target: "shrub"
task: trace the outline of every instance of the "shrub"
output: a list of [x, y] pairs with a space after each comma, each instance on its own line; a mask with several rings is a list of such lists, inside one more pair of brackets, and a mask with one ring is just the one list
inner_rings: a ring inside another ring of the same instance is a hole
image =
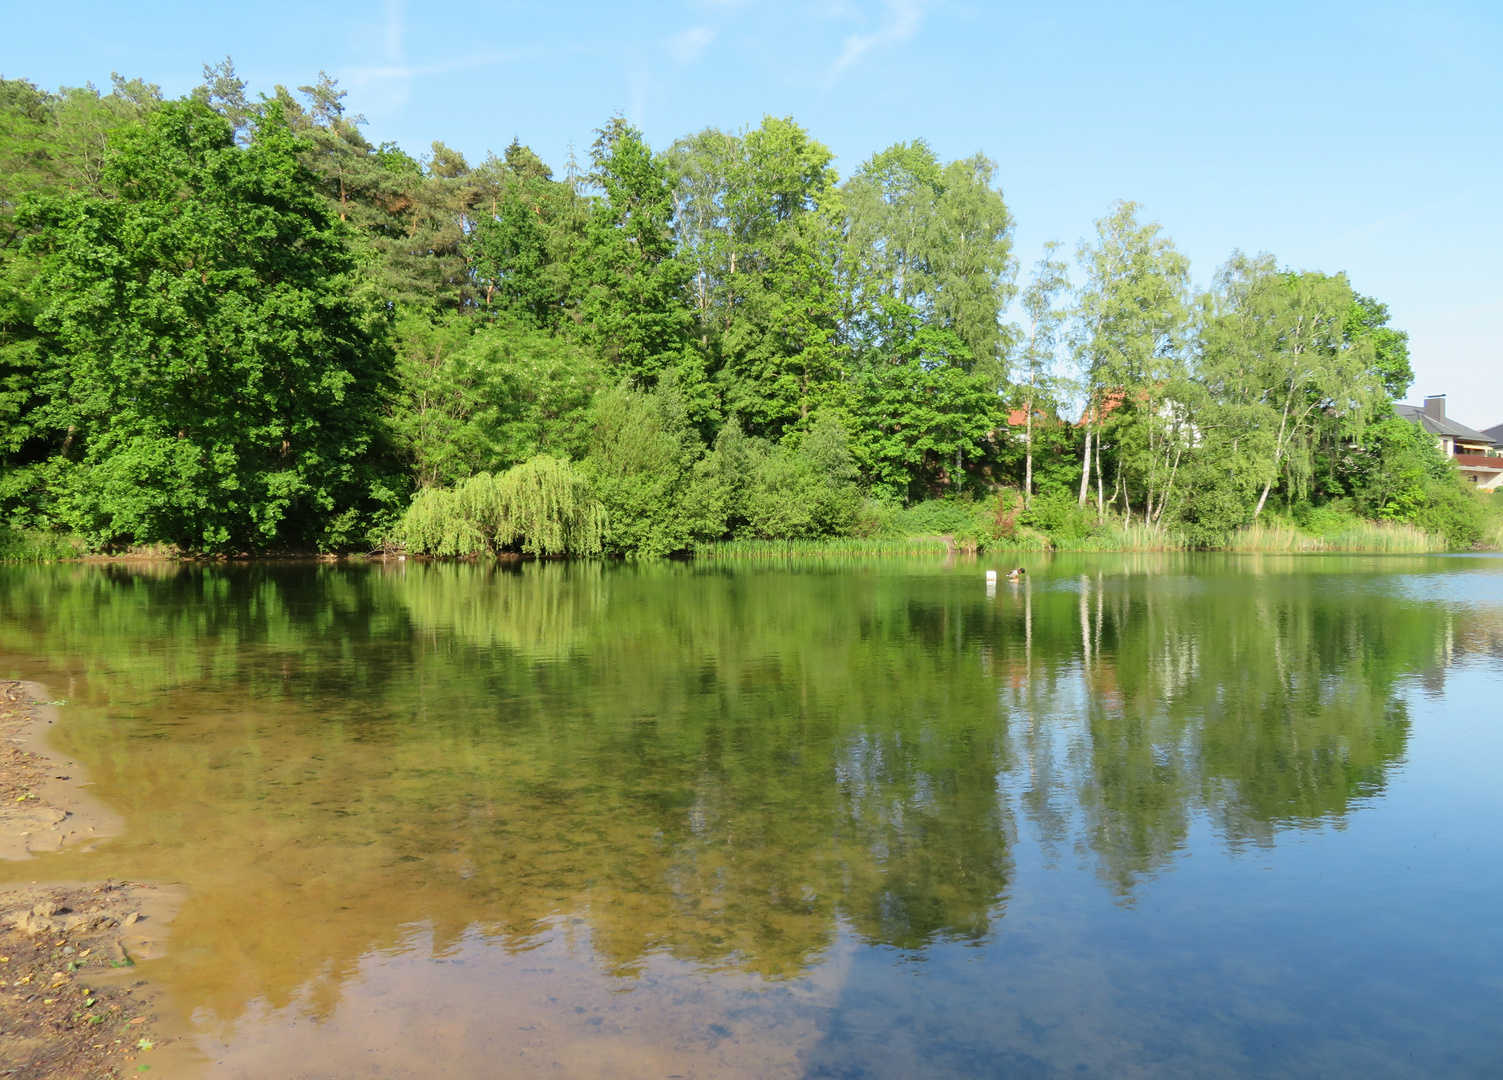
[[1029, 507], [1017, 517], [1019, 523], [1042, 531], [1054, 540], [1068, 542], [1084, 539], [1093, 533], [1097, 516], [1089, 507], [1080, 505], [1075, 495], [1062, 488], [1056, 488], [1035, 494]]
[[752, 536], [767, 539], [849, 536], [856, 528], [863, 500], [855, 481], [858, 473], [850, 454], [846, 432], [833, 417], [823, 416], [800, 438], [796, 447], [772, 446], [758, 442], [752, 448], [753, 470], [743, 495], [742, 513]]
[[1443, 479], [1430, 481], [1426, 486], [1426, 500], [1407, 515], [1407, 520], [1425, 531], [1443, 535], [1452, 549], [1459, 550], [1471, 548], [1483, 539], [1486, 522], [1486, 515], [1481, 496], [1454, 472]]
[[1294, 508], [1293, 516], [1295, 524], [1306, 532], [1316, 535], [1326, 535], [1349, 529], [1363, 521], [1352, 509], [1350, 503], [1344, 499], [1335, 499], [1321, 504], [1301, 504]]
[[1186, 496], [1179, 510], [1180, 529], [1189, 547], [1204, 550], [1224, 549], [1233, 533], [1246, 525], [1251, 514], [1247, 503], [1238, 491], [1227, 486], [1216, 485], [1192, 489]]
[[582, 465], [612, 524], [609, 549], [618, 554], [649, 557], [664, 556], [688, 548], [694, 539], [692, 523], [682, 503], [697, 460], [703, 456], [703, 444], [682, 415], [682, 402], [671, 388], [648, 394], [620, 386], [597, 397], [592, 450]]

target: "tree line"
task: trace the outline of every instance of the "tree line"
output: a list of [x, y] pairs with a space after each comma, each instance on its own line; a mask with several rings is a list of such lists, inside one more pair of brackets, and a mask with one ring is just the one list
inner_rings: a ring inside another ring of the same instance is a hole
[[945, 163], [921, 138], [877, 152], [842, 181], [830, 150], [789, 117], [734, 131], [708, 129], [657, 150], [617, 115], [560, 177], [519, 141], [475, 164], [438, 141], [422, 156], [368, 140], [333, 79], [252, 98], [227, 59], [178, 101], [140, 80], [47, 92], [24, 80], [0, 80], [0, 505], [11, 528], [67, 531], [104, 550], [161, 542], [189, 552], [339, 550], [385, 544], [455, 555], [494, 550], [665, 555], [718, 539], [868, 535], [892, 528], [895, 510], [938, 498], [995, 508], [996, 542], [1018, 523], [1053, 535], [1109, 519], [1177, 532], [1209, 548], [1256, 520], [1338, 513], [1416, 522], [1461, 544], [1476, 539], [1480, 511], [1428, 438], [1391, 411], [1411, 381], [1406, 335], [1343, 275], [1287, 269], [1270, 256], [1233, 254], [1206, 290], [1193, 286], [1188, 260], [1135, 203], [1116, 203], [1069, 260], [1054, 243], [1023, 273], [996, 163], [981, 154]]

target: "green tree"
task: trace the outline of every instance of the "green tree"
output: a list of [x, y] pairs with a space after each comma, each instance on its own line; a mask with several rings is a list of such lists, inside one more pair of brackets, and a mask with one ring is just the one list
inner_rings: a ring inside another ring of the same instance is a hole
[[663, 368], [682, 358], [693, 318], [684, 296], [690, 269], [676, 258], [673, 232], [673, 194], [677, 181], [664, 160], [654, 155], [637, 130], [618, 117], [600, 131], [592, 152], [594, 168], [589, 178], [605, 195], [596, 202], [586, 230], [584, 311], [590, 339], [611, 367], [640, 387], [650, 387]]
[[808, 424], [822, 407], [839, 402], [843, 372], [838, 328], [841, 296], [835, 276], [842, 217], [831, 151], [789, 118], [766, 117], [759, 126], [735, 136], [711, 130], [676, 144], [670, 155], [676, 172], [683, 177], [679, 191], [680, 249], [689, 264], [694, 307], [699, 317], [699, 337], [710, 369], [722, 390], [726, 411], [738, 414], [749, 432], [774, 439]]
[[1254, 474], [1262, 486], [1252, 516], [1256, 521], [1274, 488], [1282, 483], [1291, 498], [1305, 493], [1314, 470], [1316, 454], [1325, 440], [1356, 435], [1387, 399], [1381, 374], [1374, 369], [1375, 336], [1367, 332], [1349, 339], [1346, 328], [1356, 299], [1344, 275], [1279, 270], [1271, 255], [1250, 259], [1238, 253], [1219, 271], [1213, 311], [1206, 328], [1206, 377], [1219, 387], [1223, 400], [1237, 408], [1254, 431], [1248, 442], [1262, 452]]
[[748, 448], [749, 474], [738, 515], [746, 521], [746, 533], [765, 540], [849, 535], [855, 524], [862, 497], [855, 483], [858, 473], [845, 429], [833, 415], [823, 412], [793, 445], [774, 446], [755, 439]]
[[1189, 328], [1188, 259], [1176, 249], [1157, 223], [1140, 223], [1137, 203], [1118, 202], [1110, 214], [1097, 221], [1095, 244], [1082, 243], [1077, 252], [1084, 280], [1077, 297], [1072, 345], [1085, 393], [1085, 452], [1078, 502], [1085, 504], [1093, 474], [1096, 482], [1098, 511], [1104, 510], [1103, 437], [1110, 432], [1117, 440], [1117, 482], [1128, 499], [1136, 486], [1145, 521], [1159, 521], [1173, 489], [1179, 464], [1193, 437], [1184, 403], [1176, 399], [1186, 380], [1186, 339]]
[[1034, 490], [1034, 425], [1039, 396], [1050, 392], [1066, 312], [1059, 305], [1059, 299], [1069, 291], [1068, 268], [1065, 261], [1053, 258], [1060, 245], [1052, 241], [1044, 245], [1044, 257], [1035, 264], [1029, 283], [1022, 295], [1022, 306], [1028, 320], [1025, 341], [1021, 356], [1024, 377], [1022, 398], [1025, 430], [1025, 469], [1023, 491], [1026, 506], [1031, 501]]
[[1380, 379], [1388, 397], [1397, 402], [1406, 395], [1414, 379], [1408, 348], [1408, 333], [1389, 326], [1389, 307], [1375, 299], [1354, 292], [1344, 322], [1344, 334], [1349, 346], [1364, 341], [1368, 346], [1372, 372]]
[[47, 298], [36, 252], [26, 250], [25, 242], [34, 230], [17, 213], [29, 197], [67, 193], [104, 195], [103, 171], [109, 140], [120, 131], [141, 125], [162, 100], [156, 86], [114, 75], [110, 94], [89, 86], [48, 93], [23, 80], [0, 80], [0, 464], [0, 504], [14, 523], [30, 526], [47, 524], [54, 499], [58, 468], [52, 457], [61, 445], [70, 445], [70, 431], [56, 426], [50, 405], [56, 393], [55, 340], [36, 325]]
[[101, 182], [111, 196], [61, 195], [30, 200], [21, 223], [37, 232], [29, 246], [41, 258], [46, 302], [37, 322], [56, 339], [59, 393], [49, 407], [54, 428], [67, 428], [59, 517], [101, 545], [165, 541], [192, 550], [335, 547], [360, 541], [374, 512], [391, 501], [395, 489], [376, 461], [383, 439], [381, 406], [392, 363], [376, 314], [351, 296], [354, 258], [299, 158], [299, 143], [276, 105], [265, 108], [248, 148], [236, 149], [232, 125], [205, 104], [189, 101], [162, 105], [142, 129], [122, 131], [106, 162]]
[[895, 326], [885, 334], [890, 349], [865, 365], [855, 379], [849, 408], [856, 437], [855, 454], [869, 483], [890, 497], [907, 500], [922, 498], [946, 486], [955, 492], [965, 487], [965, 462], [983, 460], [995, 452], [998, 429], [1005, 423], [1005, 404], [986, 375], [971, 370], [969, 350], [954, 332], [925, 323], [901, 305], [895, 304]]
[[448, 485], [477, 472], [500, 472], [539, 454], [577, 460], [584, 456], [589, 442], [591, 404], [600, 382], [600, 364], [588, 349], [546, 332], [452, 314], [436, 320], [425, 314], [407, 312], [397, 320], [397, 395], [391, 425], [411, 464], [418, 486]]
[[1015, 295], [1016, 264], [1011, 252], [1013, 220], [1000, 192], [993, 188], [996, 164], [980, 154], [942, 166], [924, 140], [896, 144], [868, 160], [842, 188], [847, 221], [841, 278], [857, 302], [893, 298], [918, 311], [925, 321], [954, 332], [967, 347], [971, 364], [981, 366], [997, 387], [1003, 383], [1011, 335], [1001, 318]]
[[595, 400], [591, 449], [582, 466], [612, 525], [608, 551], [643, 557], [663, 556], [687, 548], [692, 541], [695, 524], [685, 512], [684, 497], [695, 464], [704, 449], [685, 412], [682, 401], [671, 383], [648, 394], [623, 385], [603, 392]]

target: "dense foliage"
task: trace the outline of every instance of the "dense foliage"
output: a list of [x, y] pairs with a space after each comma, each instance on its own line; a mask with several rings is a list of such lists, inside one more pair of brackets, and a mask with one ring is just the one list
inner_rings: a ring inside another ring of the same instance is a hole
[[[1483, 535], [1484, 510], [1429, 441], [1391, 412], [1411, 381], [1405, 335], [1342, 275], [1289, 270], [1268, 256], [1233, 255], [1203, 294], [1192, 286], [1188, 261], [1134, 203], [1116, 204], [1070, 266], [1050, 244], [1019, 291], [1011, 214], [984, 155], [943, 163], [921, 139], [889, 147], [840, 180], [830, 151], [791, 119], [770, 117], [742, 131], [703, 130], [657, 152], [619, 116], [598, 130], [586, 168], [560, 178], [518, 142], [477, 165], [438, 142], [419, 160], [393, 144], [371, 145], [331, 79], [252, 101], [227, 60], [186, 100], [170, 101], [141, 81], [47, 93], [24, 81], [0, 81], [0, 505], [11, 528], [74, 533], [102, 550], [157, 543], [200, 552], [333, 550], [408, 540], [415, 550], [671, 554], [708, 541], [872, 535], [928, 499], [986, 503], [977, 543], [1004, 542], [1023, 527], [1064, 539], [1112, 520], [1214, 547], [1253, 522], [1305, 523], [1312, 512], [1414, 523], [1464, 546]], [[519, 532], [471, 520], [464, 495], [538, 464], [569, 498]]]

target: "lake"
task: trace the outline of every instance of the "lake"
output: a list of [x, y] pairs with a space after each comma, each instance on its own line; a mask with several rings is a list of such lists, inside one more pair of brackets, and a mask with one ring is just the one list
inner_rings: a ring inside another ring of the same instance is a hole
[[677, 563], [64, 565], [0, 569], [0, 667], [66, 700], [53, 742], [92, 771], [93, 791], [125, 817], [126, 832], [96, 846], [0, 867], [2, 880], [126, 878], [187, 885], [165, 957], [141, 965], [188, 1021], [210, 1077], [872, 1077], [1497, 1077], [1503, 1063], [1503, 558], [1127, 555], [1032, 557], [1023, 583], [985, 583], [988, 558]]

